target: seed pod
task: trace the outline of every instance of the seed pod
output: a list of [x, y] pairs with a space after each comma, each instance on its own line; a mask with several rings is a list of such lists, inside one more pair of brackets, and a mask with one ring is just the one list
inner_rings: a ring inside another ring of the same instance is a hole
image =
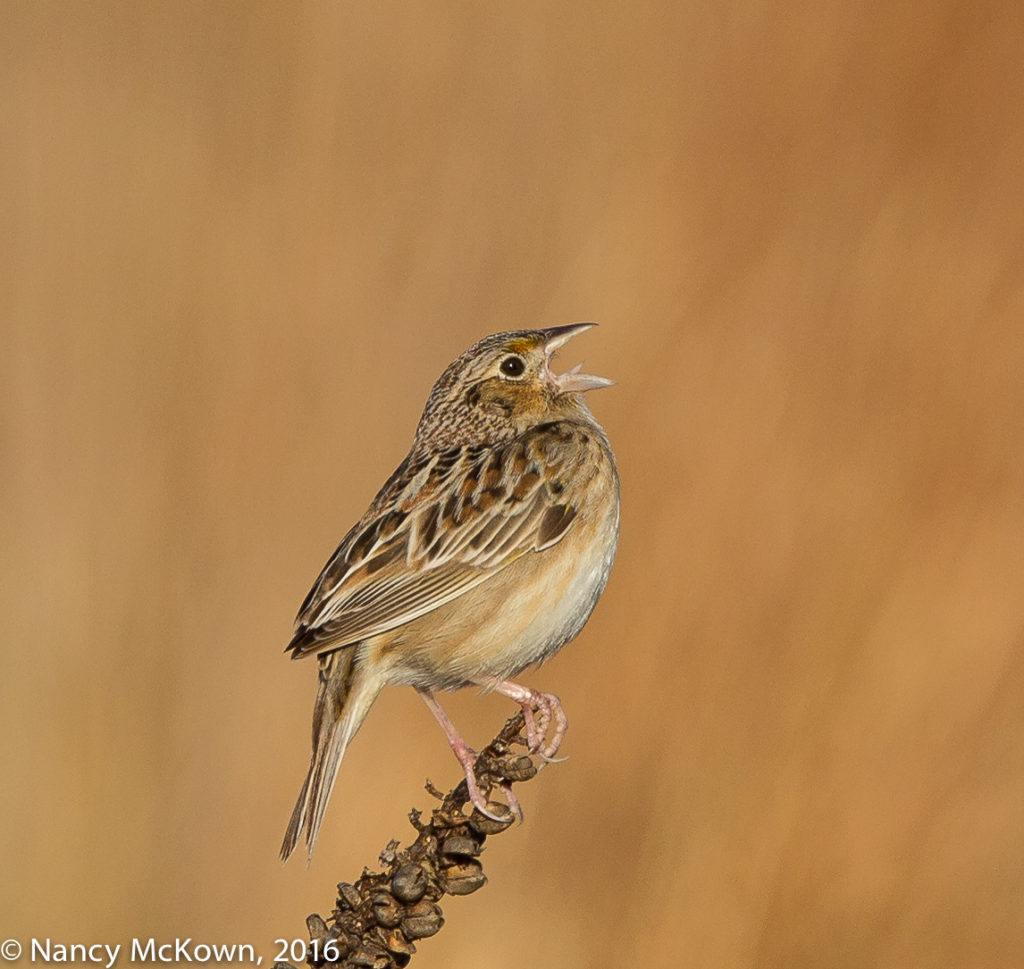
[[514, 782], [525, 781], [534, 777], [537, 773], [537, 769], [528, 755], [521, 755], [516, 757], [509, 757], [501, 761], [500, 770], [507, 780]]
[[392, 864], [396, 859], [396, 851], [399, 845], [397, 840], [392, 839], [381, 852], [379, 858], [380, 864], [385, 868]]
[[307, 929], [311, 942], [322, 944], [327, 934], [327, 925], [319, 915], [314, 913], [308, 916], [306, 920]]
[[488, 835], [500, 833], [512, 825], [515, 819], [515, 815], [506, 805], [495, 802], [490, 802], [487, 809], [493, 813], [504, 812], [508, 817], [498, 820], [485, 816], [475, 809], [469, 820], [469, 827], [480, 835]]
[[339, 898], [339, 908], [355, 911], [362, 904], [362, 896], [353, 884], [343, 882], [338, 884]]
[[480, 863], [475, 859], [468, 859], [445, 870], [444, 875], [446, 892], [452, 895], [467, 895], [483, 887], [487, 880]]
[[395, 961], [400, 965], [405, 965], [411, 957], [416, 951], [415, 946], [403, 936], [402, 932], [396, 931], [392, 931], [387, 934], [385, 938], [385, 944], [388, 951], [395, 957]]
[[392, 878], [391, 886], [395, 897], [400, 901], [407, 904], [415, 902], [422, 898], [426, 891], [427, 881], [426, 875], [420, 867], [406, 862], [398, 868]]
[[437, 905], [427, 899], [424, 899], [409, 908], [406, 917], [403, 921], [401, 927], [402, 931], [406, 937], [411, 940], [426, 938], [436, 934], [443, 925], [444, 921], [441, 910]]
[[373, 897], [371, 901], [373, 914], [378, 924], [388, 929], [396, 928], [401, 922], [404, 914], [402, 908], [391, 894], [384, 892], [380, 892]]
[[367, 941], [353, 954], [349, 956], [346, 966], [354, 966], [360, 969], [393, 969], [397, 961], [387, 952], [383, 946]]
[[359, 969], [375, 969], [377, 962], [377, 954], [366, 947], [361, 947], [356, 952], [349, 956], [349, 963], [354, 967], [359, 967]]
[[441, 854], [446, 858], [475, 857], [480, 853], [481, 848], [478, 842], [466, 835], [454, 833], [448, 836], [444, 841]]

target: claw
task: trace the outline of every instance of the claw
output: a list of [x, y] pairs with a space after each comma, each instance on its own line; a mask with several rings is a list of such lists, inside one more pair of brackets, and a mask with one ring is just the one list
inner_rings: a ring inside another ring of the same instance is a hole
[[492, 812], [489, 808], [489, 803], [481, 791], [477, 783], [472, 767], [465, 768], [465, 777], [470, 800], [475, 810], [494, 821], [503, 822], [508, 819]]
[[[536, 754], [540, 749], [547, 732], [550, 721], [550, 716], [546, 708], [540, 707], [535, 707], [532, 702], [521, 703], [527, 737], [527, 749], [532, 754]], [[535, 715], [535, 709], [540, 709], [541, 715], [539, 723]]]
[[[559, 699], [556, 695], [533, 690], [510, 681], [504, 681], [493, 687], [519, 704], [523, 711], [526, 729], [528, 750], [539, 757], [545, 763], [561, 762], [555, 756], [563, 740], [568, 727], [568, 722]], [[545, 742], [553, 720], [554, 732], [550, 739]]]
[[[508, 806], [515, 815], [521, 824], [524, 819], [524, 814], [522, 808], [518, 799], [514, 793], [510, 783], [503, 782], [498, 785], [505, 795]], [[496, 820], [506, 820], [496, 818], [492, 815], [488, 815]]]

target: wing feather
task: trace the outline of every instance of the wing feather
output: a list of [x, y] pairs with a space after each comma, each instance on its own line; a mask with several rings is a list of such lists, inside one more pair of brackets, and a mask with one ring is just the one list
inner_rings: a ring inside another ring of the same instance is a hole
[[299, 612], [295, 636], [288, 648], [296, 656], [338, 648], [403, 625], [463, 595], [528, 552], [542, 550], [560, 541], [572, 527], [590, 475], [588, 449], [594, 430], [567, 422], [552, 422], [535, 428], [518, 438], [494, 448], [462, 447], [418, 460], [407, 458], [384, 486], [365, 515], [347, 535], [325, 567]]

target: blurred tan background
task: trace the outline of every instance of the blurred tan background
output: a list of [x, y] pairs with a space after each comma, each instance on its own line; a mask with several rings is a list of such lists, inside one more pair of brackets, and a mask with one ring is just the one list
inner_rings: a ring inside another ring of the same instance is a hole
[[[441, 733], [411, 690], [382, 696], [346, 758], [312, 868], [277, 862], [277, 848], [306, 766], [315, 667], [284, 658], [293, 615], [324, 560], [405, 452], [431, 382], [471, 341], [498, 329], [599, 320], [562, 358], [621, 381], [591, 400], [620, 457], [624, 503], [620, 556], [605, 598], [579, 641], [526, 681], [561, 694], [571, 718], [567, 762], [522, 790], [527, 823], [488, 848], [486, 890], [446, 904], [446, 931], [422, 944], [414, 966], [1019, 967], [1024, 949], [1024, 321], [1024, 19], [1019, 2], [576, 4], [319, 3], [176, 4], [6, 3], [0, 47], [2, 378], [0, 936], [125, 944], [134, 936], [252, 943], [270, 961], [275, 937], [301, 937], [306, 914], [330, 909], [335, 881], [357, 875], [392, 835], [408, 839], [407, 808], [428, 806], [424, 777], [449, 785], [459, 774]], [[448, 705], [470, 742], [485, 742], [512, 710], [506, 700], [462, 693]], [[347, 780], [376, 778], [377, 803], [347, 797]]]

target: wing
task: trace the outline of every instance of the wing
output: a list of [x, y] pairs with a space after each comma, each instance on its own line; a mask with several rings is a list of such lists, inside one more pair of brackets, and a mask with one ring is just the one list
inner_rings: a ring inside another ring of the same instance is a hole
[[551, 547], [566, 535], [572, 526], [593, 471], [594, 429], [569, 422], [554, 422], [537, 427], [504, 445], [460, 447], [419, 459], [407, 458], [381, 490], [363, 519], [348, 533], [313, 586], [298, 615], [295, 635], [288, 648], [295, 657], [349, 645], [409, 622], [468, 592], [526, 553]]

